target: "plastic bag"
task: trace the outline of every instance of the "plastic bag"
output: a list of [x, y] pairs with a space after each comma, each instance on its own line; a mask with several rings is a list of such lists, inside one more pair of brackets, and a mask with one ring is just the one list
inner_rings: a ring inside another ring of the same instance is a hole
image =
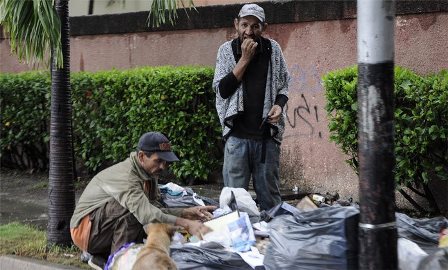
[[131, 270], [137, 258], [138, 253], [144, 245], [142, 244], [136, 244], [132, 242], [125, 244], [121, 247], [114, 253], [110, 255], [106, 264], [104, 268], [106, 270]]
[[204, 270], [213, 269], [220, 269], [224, 270], [229, 269], [237, 269], [246, 270], [252, 269], [237, 253], [225, 251], [223, 247], [218, 245], [207, 247], [200, 247], [184, 245], [185, 246], [171, 246], [171, 257], [175, 262], [179, 270], [186, 269]]
[[416, 219], [410, 217], [405, 214], [401, 213], [396, 213], [397, 228], [399, 236], [410, 240], [414, 242], [427, 253], [430, 254], [436, 252], [438, 249], [439, 233], [441, 228], [448, 225], [448, 219], [443, 217]]
[[[192, 189], [187, 187], [185, 188], [179, 187], [183, 189], [182, 190], [173, 188], [174, 191], [170, 190], [170, 192], [167, 185], [161, 187], [161, 196], [164, 206], [170, 208], [177, 208], [197, 206], [212, 205], [216, 206], [219, 204], [214, 200], [206, 197], [200, 196], [193, 191]], [[173, 185], [170, 186], [173, 187]]]
[[169, 208], [178, 208], [187, 207], [200, 206], [204, 206], [205, 204], [203, 200], [198, 196], [195, 194], [193, 195], [187, 195], [176, 198], [172, 198], [168, 197], [163, 198], [163, 203]]
[[170, 182], [164, 185], [160, 185], [159, 188], [161, 193], [165, 193], [171, 196], [180, 196], [187, 195], [187, 191], [182, 187], [174, 183]]
[[441, 270], [448, 269], [448, 248], [438, 248], [439, 236], [440, 228], [446, 228], [448, 225], [448, 219], [442, 217], [415, 219], [401, 213], [396, 213], [396, 218], [398, 234], [400, 238], [398, 241], [399, 269], [406, 270], [410, 269], [423, 270]]
[[358, 259], [357, 255], [358, 249], [358, 230], [359, 211], [354, 207], [326, 207], [317, 209], [313, 211], [297, 213], [293, 215], [281, 215], [274, 218], [269, 224], [271, 241], [266, 251], [264, 262], [266, 269], [289, 269], [293, 270], [300, 269], [358, 269]]
[[448, 248], [441, 248], [434, 253], [429, 255], [421, 261], [419, 265], [418, 270], [444, 270], [448, 269]]
[[250, 221], [253, 223], [259, 222], [260, 214], [255, 202], [252, 198], [250, 194], [243, 188], [236, 188], [224, 187], [221, 192], [219, 200], [220, 208], [225, 208], [223, 207], [228, 206], [231, 201], [232, 196], [231, 193], [233, 191], [239, 211], [246, 212], [249, 216]]
[[417, 244], [405, 238], [399, 237], [397, 243], [399, 269], [405, 270], [417, 270], [419, 264], [428, 254], [421, 249]]
[[281, 215], [291, 215], [298, 214], [303, 211], [301, 211], [298, 209], [287, 203], [283, 202], [279, 204], [268, 210], [265, 210], [260, 213], [260, 220], [263, 221], [268, 222], [274, 218], [275, 217]]

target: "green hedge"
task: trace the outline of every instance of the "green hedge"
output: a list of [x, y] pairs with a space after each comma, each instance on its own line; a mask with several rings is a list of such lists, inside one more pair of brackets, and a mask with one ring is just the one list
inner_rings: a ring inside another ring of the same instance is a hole
[[24, 169], [46, 169], [48, 161], [47, 155], [47, 143], [49, 139], [49, 133], [47, 130], [49, 117], [50, 83], [50, 79], [47, 73], [35, 72], [29, 72], [18, 75], [8, 74], [0, 74], [0, 108], [1, 112], [0, 127], [0, 146], [2, 161], [2, 165], [11, 166], [18, 166]]
[[[85, 72], [71, 73], [71, 81], [73, 105], [73, 124], [75, 158], [93, 173], [105, 166], [125, 159], [135, 148], [140, 135], [148, 131], [159, 131], [164, 133], [171, 139], [174, 150], [181, 160], [171, 167], [174, 174], [180, 178], [206, 179], [209, 173], [219, 166], [221, 155], [219, 147], [220, 141], [220, 128], [214, 104], [215, 97], [211, 85], [214, 69], [201, 67], [150, 67], [121, 71], [116, 70], [92, 73]], [[39, 145], [49, 140], [46, 124], [49, 120], [49, 104], [50, 80], [47, 73], [30, 72], [18, 74], [0, 74], [0, 90], [2, 109], [1, 133], [9, 135], [1, 138], [1, 152], [9, 155], [19, 146]]]
[[[448, 181], [448, 71], [444, 70], [434, 75], [420, 76], [407, 69], [396, 67], [395, 72], [394, 98], [395, 102], [395, 153], [396, 159], [395, 178], [398, 185], [405, 186], [422, 183], [426, 184], [433, 177]], [[349, 158], [347, 162], [358, 172], [357, 117], [357, 67], [350, 67], [345, 69], [328, 73], [323, 78], [327, 101], [326, 108], [329, 123], [330, 139], [336, 143]]]

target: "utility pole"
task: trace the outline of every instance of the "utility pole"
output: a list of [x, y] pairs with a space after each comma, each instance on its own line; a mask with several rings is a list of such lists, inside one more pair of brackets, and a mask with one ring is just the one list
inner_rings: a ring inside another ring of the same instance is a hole
[[360, 244], [359, 259], [359, 269], [398, 269], [397, 254], [397, 231], [395, 221], [395, 186], [393, 170], [395, 165], [394, 146], [394, 100], [393, 96], [394, 84], [394, 38], [395, 0], [358, 0], [357, 5], [358, 37], [358, 125], [359, 129], [358, 138], [359, 160], [360, 210], [359, 237]]

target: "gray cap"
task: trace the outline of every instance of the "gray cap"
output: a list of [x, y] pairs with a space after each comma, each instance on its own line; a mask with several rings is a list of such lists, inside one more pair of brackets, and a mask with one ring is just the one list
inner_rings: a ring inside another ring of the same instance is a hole
[[171, 146], [170, 142], [166, 136], [159, 132], [147, 132], [140, 137], [138, 144], [138, 150], [146, 152], [153, 152], [157, 153], [160, 158], [166, 161], [170, 162], [179, 161], [177, 157], [171, 150]]
[[238, 15], [239, 19], [240, 18], [248, 16], [254, 16], [260, 20], [260, 22], [264, 22], [265, 20], [265, 13], [263, 8], [256, 4], [245, 4], [241, 9]]

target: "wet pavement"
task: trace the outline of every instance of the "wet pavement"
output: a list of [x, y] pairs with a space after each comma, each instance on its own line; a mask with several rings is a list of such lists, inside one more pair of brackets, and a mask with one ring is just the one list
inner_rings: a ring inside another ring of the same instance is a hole
[[30, 202], [23, 202], [25, 201], [18, 202], [16, 200], [2, 194], [0, 198], [0, 224], [5, 224], [10, 223], [16, 221], [22, 222], [27, 224], [31, 224], [35, 225], [40, 228], [45, 228], [48, 220], [47, 207]]
[[[17, 221], [18, 222], [34, 225], [42, 229], [46, 229], [48, 218], [47, 208], [48, 200], [48, 193], [47, 189], [48, 183], [48, 173], [30, 173], [18, 171], [10, 171], [2, 170], [0, 173], [0, 224], [5, 224]], [[76, 191], [76, 200], [78, 199], [82, 191], [81, 189], [80, 191]]]
[[[46, 230], [48, 218], [47, 209], [48, 196], [47, 191], [48, 175], [44, 173], [39, 173], [29, 174], [25, 172], [11, 171], [1, 171], [0, 176], [0, 224], [4, 224], [16, 221], [34, 225]], [[223, 185], [219, 184], [208, 184], [204, 185], [199, 185], [189, 186], [199, 195], [218, 201]], [[283, 190], [282, 193], [284, 200], [289, 201], [304, 197], [299, 194], [295, 194], [288, 190]], [[84, 189], [76, 190], [76, 201]], [[255, 193], [252, 189], [248, 192], [255, 198]]]
[[[48, 176], [43, 173], [30, 174], [14, 171], [2, 171], [0, 175], [0, 224], [7, 224], [15, 221], [34, 225], [42, 229], [46, 229], [48, 218], [47, 208], [48, 196], [47, 190]], [[198, 185], [190, 187], [199, 195], [218, 200], [222, 186], [220, 185]], [[83, 190], [81, 189], [76, 191], [75, 197], [77, 201]]]
[[[41, 173], [30, 174], [25, 172], [7, 171], [2, 170], [0, 173], [0, 224], [4, 224], [16, 221], [22, 223], [31, 224], [45, 230], [48, 222], [47, 205], [48, 199], [47, 188], [48, 178], [47, 174]], [[80, 268], [52, 263], [42, 260], [38, 260], [25, 257], [8, 255], [0, 256], [0, 269], [21, 270], [61, 270], [66, 269], [75, 270]]]
[[30, 174], [22, 172], [8, 171], [2, 171], [0, 175], [0, 224], [4, 224], [16, 221], [36, 225], [40, 227], [45, 227], [48, 220], [47, 209], [47, 192], [46, 185], [48, 180], [47, 175], [42, 173], [34, 174]]
[[[36, 173], [30, 174], [25, 172], [15, 171], [8, 171], [2, 170], [0, 174], [0, 224], [6, 224], [16, 221], [37, 226], [42, 229], [46, 229], [48, 218], [47, 208], [48, 196], [47, 190], [48, 182], [48, 175], [45, 173]], [[222, 186], [218, 184], [214, 185], [196, 185], [191, 187], [198, 195], [218, 200]], [[77, 190], [75, 197], [77, 201], [84, 188]]]

